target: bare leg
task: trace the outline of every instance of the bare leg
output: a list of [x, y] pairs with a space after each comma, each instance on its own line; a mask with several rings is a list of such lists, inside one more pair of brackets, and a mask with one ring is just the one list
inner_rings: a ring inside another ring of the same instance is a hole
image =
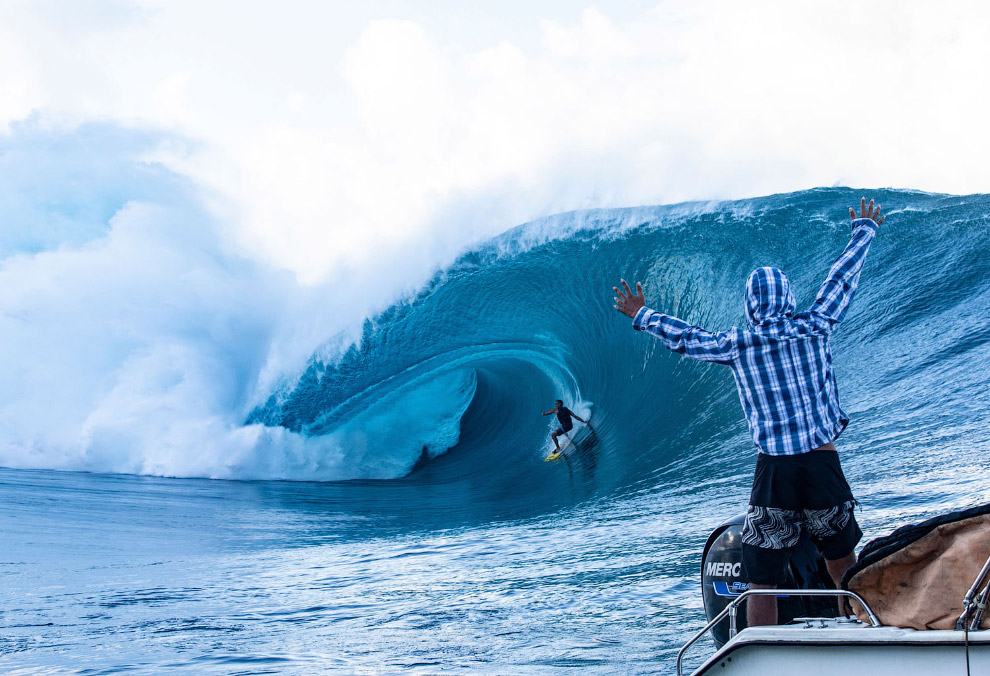
[[558, 436], [556, 432], [553, 432], [551, 435], [553, 442], [554, 442], [556, 451], [560, 452], [560, 446], [556, 436]]
[[[826, 560], [826, 564], [827, 568], [837, 590], [841, 587], [841, 580], [846, 571], [856, 562], [857, 558], [854, 551], [848, 555], [842, 558], [833, 560]], [[850, 613], [850, 608], [848, 602], [845, 598], [840, 598], [838, 602], [840, 614], [846, 615]]]
[[[772, 596], [750, 596], [747, 601], [747, 620], [748, 626], [776, 625], [778, 620], [777, 603], [776, 597]], [[753, 584], [749, 584], [751, 589], [773, 589], [774, 585]]]

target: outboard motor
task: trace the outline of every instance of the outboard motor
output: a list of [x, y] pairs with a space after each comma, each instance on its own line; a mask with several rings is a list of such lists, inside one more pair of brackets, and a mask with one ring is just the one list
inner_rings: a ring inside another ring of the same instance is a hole
[[[702, 560], [702, 596], [707, 617], [710, 622], [737, 596], [750, 588], [744, 580], [742, 570], [742, 546], [741, 537], [745, 515], [739, 515], [723, 523], [711, 533], [704, 548]], [[806, 532], [802, 532], [802, 536], [791, 557], [786, 578], [781, 587], [795, 589], [833, 589], [834, 585], [828, 572], [823, 557]], [[778, 602], [778, 622], [785, 625], [797, 617], [834, 617], [838, 615], [836, 599], [829, 597], [779, 597]], [[713, 640], [719, 648], [729, 639], [729, 618], [727, 617], [711, 630]], [[737, 629], [746, 627], [745, 601], [737, 610]]]

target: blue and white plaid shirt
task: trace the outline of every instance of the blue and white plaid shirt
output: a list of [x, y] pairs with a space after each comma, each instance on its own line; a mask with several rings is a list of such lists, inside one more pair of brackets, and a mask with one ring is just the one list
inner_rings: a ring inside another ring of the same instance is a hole
[[778, 268], [761, 267], [751, 273], [746, 287], [746, 330], [735, 328], [716, 333], [706, 331], [674, 317], [643, 307], [632, 320], [635, 329], [653, 334], [669, 349], [682, 355], [731, 367], [753, 439], [760, 452], [772, 455], [794, 455], [810, 451], [834, 440], [846, 427], [849, 419], [840, 408], [829, 343], [829, 335], [844, 318], [856, 289], [862, 267], [878, 225], [872, 219], [862, 218], [852, 222], [852, 239], [832, 267], [810, 310], [795, 314], [795, 301], [787, 278]]

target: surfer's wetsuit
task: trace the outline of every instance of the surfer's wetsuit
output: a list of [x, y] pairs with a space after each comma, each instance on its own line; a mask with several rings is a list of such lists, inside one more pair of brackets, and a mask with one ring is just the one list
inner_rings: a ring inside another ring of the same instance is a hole
[[556, 431], [556, 434], [561, 435], [569, 431], [574, 427], [571, 418], [573, 414], [568, 408], [562, 406], [557, 409], [556, 415], [560, 424]]
[[747, 284], [745, 303], [747, 327], [712, 333], [643, 306], [633, 319], [634, 329], [654, 334], [669, 350], [694, 358], [731, 367], [750, 431], [759, 452], [757, 467], [743, 534], [743, 564], [750, 582], [773, 585], [782, 582], [790, 551], [804, 526], [830, 561], [851, 554], [862, 535], [853, 515], [854, 500], [834, 450], [810, 451], [829, 444], [845, 429], [849, 419], [840, 407], [829, 342], [830, 335], [845, 316], [856, 289], [866, 255], [878, 226], [871, 217], [852, 221], [852, 239], [832, 267], [809, 311], [795, 313], [795, 301], [786, 276], [777, 268], [765, 267], [752, 271]]

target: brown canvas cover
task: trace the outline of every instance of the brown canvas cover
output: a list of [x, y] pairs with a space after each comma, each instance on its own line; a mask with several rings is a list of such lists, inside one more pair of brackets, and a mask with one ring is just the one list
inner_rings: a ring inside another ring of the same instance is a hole
[[[990, 504], [940, 517], [920, 524], [899, 529], [890, 536], [870, 542], [863, 550], [856, 565], [852, 567], [843, 579], [843, 587], [860, 595], [884, 625], [918, 629], [955, 629], [956, 622], [963, 610], [962, 601], [990, 555]], [[853, 602], [854, 610], [861, 621], [869, 621], [859, 604]], [[980, 627], [984, 629], [990, 628], [990, 609], [984, 614]]]

